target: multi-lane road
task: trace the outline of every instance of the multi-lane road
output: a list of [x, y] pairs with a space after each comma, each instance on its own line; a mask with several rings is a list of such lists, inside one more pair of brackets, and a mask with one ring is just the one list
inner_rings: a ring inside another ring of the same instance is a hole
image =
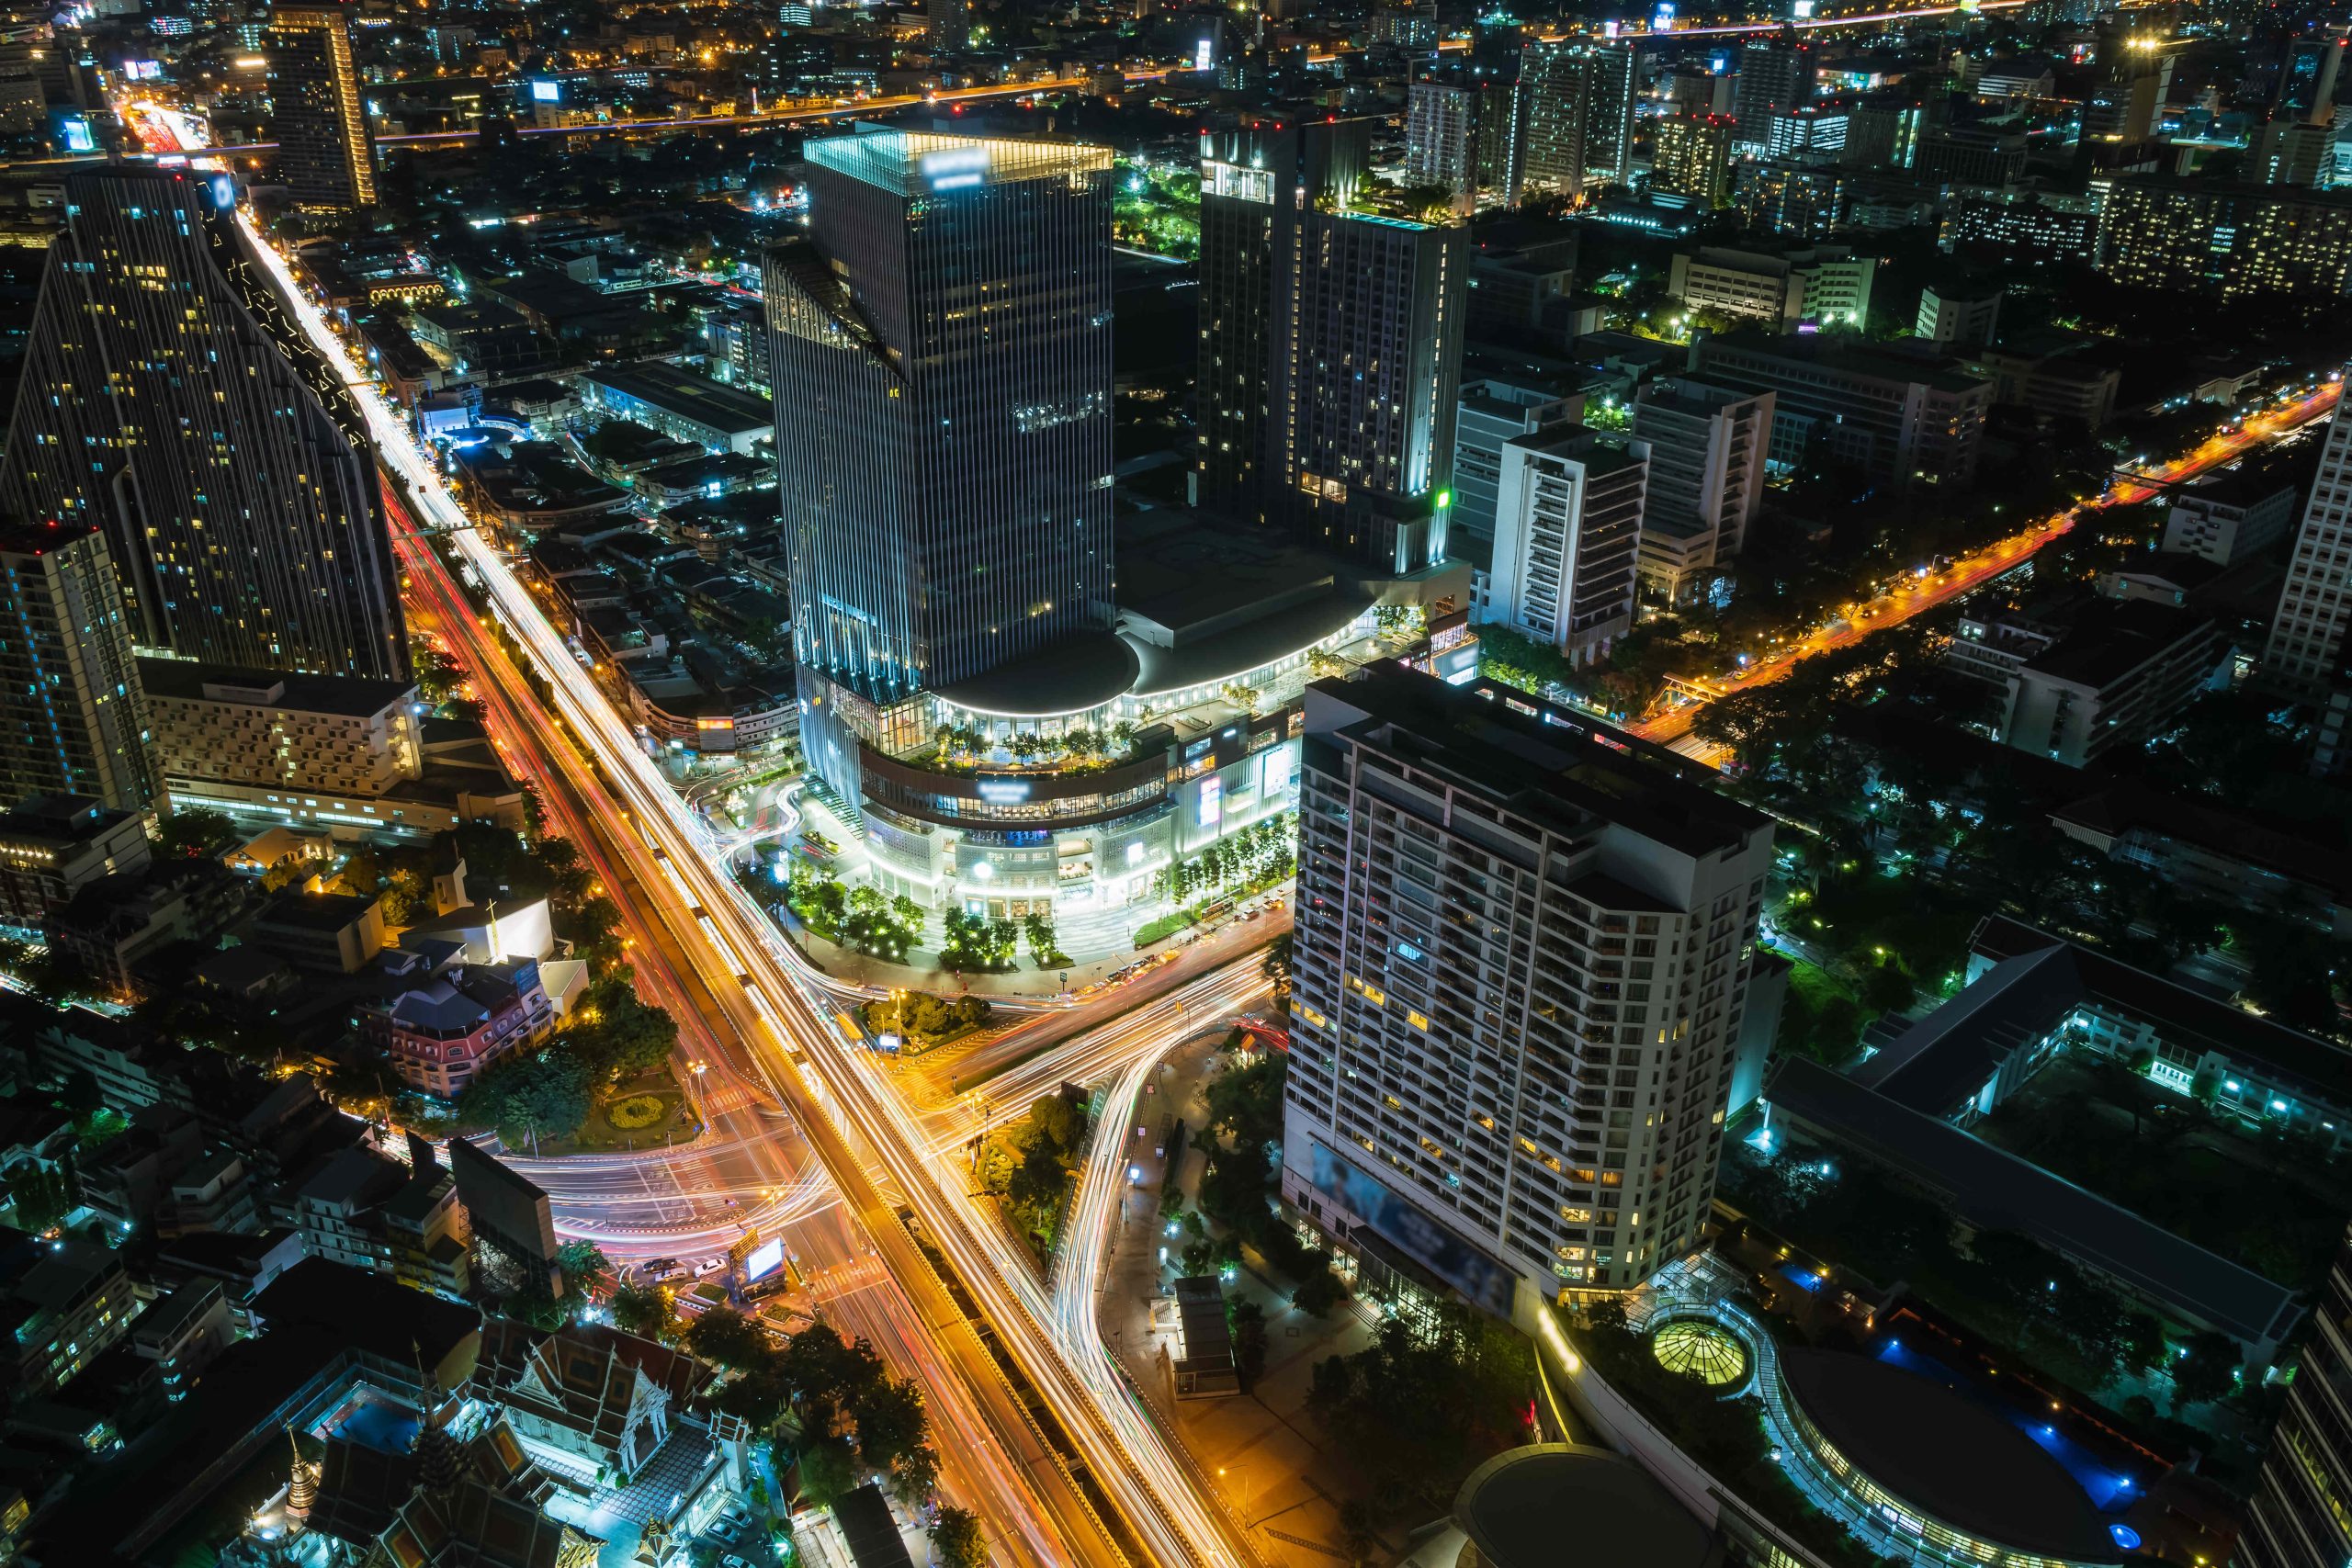
[[[739, 1082], [763, 1084], [794, 1120], [882, 1266], [908, 1302], [932, 1352], [924, 1384], [959, 1450], [977, 1441], [973, 1462], [997, 1461], [982, 1484], [984, 1511], [1005, 1546], [1036, 1561], [1244, 1564], [1254, 1556], [1194, 1464], [1082, 1348], [1060, 1343], [1049, 1301], [1013, 1242], [938, 1154], [941, 1140], [901, 1099], [801, 961], [707, 850], [708, 826], [677, 796], [497, 551], [475, 531], [404, 424], [353, 365], [343, 344], [246, 217], [247, 235], [305, 335], [352, 388], [408, 518], [447, 536], [553, 700], [522, 699], [509, 718], [525, 726], [560, 721], [568, 733], [542, 749], [550, 761], [571, 749], [583, 755], [582, 799], [608, 853], [636, 878], [614, 887], [667, 926], [681, 984], [699, 989], [698, 1027]], [[438, 555], [411, 549], [411, 574], [444, 575]]]
[[2103, 494], [1994, 543], [1941, 570], [1904, 581], [1824, 626], [1791, 641], [1741, 669], [1686, 683], [1706, 696], [1681, 703], [1631, 728], [1644, 738], [1665, 744], [1685, 738], [1705, 702], [1781, 679], [1804, 660], [1842, 648], [1966, 594], [2009, 571], [2098, 510], [2146, 501], [2168, 485], [2226, 465], [2257, 446], [2306, 425], [2335, 407], [2341, 382], [2332, 379], [2324, 385], [2247, 417], [2236, 430], [2215, 434], [2184, 456], [2115, 480]]

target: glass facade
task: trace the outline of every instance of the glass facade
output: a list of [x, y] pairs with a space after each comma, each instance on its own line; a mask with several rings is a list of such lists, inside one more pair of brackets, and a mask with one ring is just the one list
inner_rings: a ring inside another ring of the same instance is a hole
[[811, 229], [769, 254], [767, 277], [784, 531], [790, 545], [797, 650], [801, 666], [881, 705], [978, 675], [1111, 624], [1111, 153], [1100, 148], [877, 131], [808, 143]]

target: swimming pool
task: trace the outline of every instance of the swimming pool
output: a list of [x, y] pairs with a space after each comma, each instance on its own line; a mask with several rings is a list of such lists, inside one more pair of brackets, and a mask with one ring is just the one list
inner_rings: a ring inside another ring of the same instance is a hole
[[345, 1407], [327, 1425], [329, 1433], [389, 1454], [409, 1453], [421, 1428], [420, 1417], [414, 1413], [378, 1400], [359, 1400]]

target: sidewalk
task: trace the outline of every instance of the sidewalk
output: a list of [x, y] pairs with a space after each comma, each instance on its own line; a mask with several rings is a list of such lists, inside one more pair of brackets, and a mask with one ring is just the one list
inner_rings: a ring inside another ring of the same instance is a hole
[[[1331, 1355], [1354, 1353], [1372, 1342], [1370, 1324], [1351, 1302], [1321, 1321], [1290, 1308], [1286, 1295], [1247, 1269], [1226, 1289], [1228, 1297], [1254, 1300], [1265, 1314], [1268, 1339], [1267, 1367], [1253, 1393], [1180, 1402], [1172, 1395], [1173, 1332], [1152, 1326], [1152, 1304], [1180, 1268], [1159, 1261], [1164, 1236], [1159, 1215], [1167, 1163], [1144, 1147], [1138, 1159], [1146, 1179], [1127, 1187], [1097, 1307], [1105, 1340], [1156, 1416], [1173, 1431], [1215, 1486], [1230, 1513], [1243, 1522], [1253, 1547], [1272, 1568], [1326, 1568], [1346, 1561], [1337, 1512], [1344, 1500], [1363, 1494], [1366, 1483], [1304, 1410], [1314, 1363]], [[1135, 1124], [1155, 1125], [1164, 1114], [1182, 1118], [1196, 1141], [1207, 1121], [1204, 1086], [1215, 1049], [1205, 1044], [1181, 1053], [1156, 1078], [1157, 1094], [1146, 1096], [1130, 1113]]]

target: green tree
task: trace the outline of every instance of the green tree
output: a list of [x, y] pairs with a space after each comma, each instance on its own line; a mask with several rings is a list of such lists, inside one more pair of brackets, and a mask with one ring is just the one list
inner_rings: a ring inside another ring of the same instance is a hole
[[783, 1354], [782, 1370], [799, 1401], [819, 1403], [833, 1410], [852, 1406], [858, 1394], [884, 1375], [882, 1362], [865, 1339], [845, 1340], [829, 1325], [820, 1322], [794, 1336]]
[[571, 1136], [584, 1122], [593, 1101], [589, 1069], [560, 1043], [535, 1054], [511, 1056], [494, 1066], [466, 1089], [458, 1103], [459, 1117], [467, 1122], [496, 1127], [503, 1136], [537, 1140]]
[[695, 1317], [684, 1331], [686, 1348], [703, 1360], [731, 1370], [747, 1371], [769, 1366], [778, 1355], [765, 1330], [740, 1311], [726, 1305], [714, 1305]]
[[1081, 1128], [1079, 1109], [1069, 1097], [1059, 1093], [1039, 1098], [1033, 1105], [1029, 1118], [1030, 1128], [1049, 1150], [1057, 1156], [1066, 1156], [1075, 1152]]
[[1237, 1375], [1245, 1393], [1252, 1389], [1263, 1374], [1269, 1341], [1263, 1313], [1256, 1303], [1241, 1298], [1232, 1298], [1226, 1305]]
[[1347, 1294], [1345, 1286], [1327, 1265], [1310, 1273], [1293, 1293], [1293, 1304], [1299, 1310], [1316, 1317], [1325, 1317]]
[[936, 1487], [939, 1476], [939, 1464], [936, 1451], [927, 1442], [918, 1444], [897, 1458], [890, 1469], [891, 1489], [902, 1503], [910, 1507], [920, 1507], [931, 1497]]
[[2295, 920], [2244, 918], [2233, 926], [2250, 960], [2245, 998], [2282, 1023], [2313, 1033], [2335, 1034], [2343, 1031], [2335, 994], [2334, 973], [2344, 953], [2341, 946], [2315, 929]]
[[2175, 1408], [2218, 1400], [2236, 1391], [2242, 1359], [2237, 1342], [2222, 1331], [2208, 1329], [2192, 1336], [2172, 1367]]
[[928, 1532], [941, 1568], [986, 1568], [986, 1551], [978, 1520], [970, 1511], [950, 1505], [940, 1506]]
[[859, 1456], [870, 1468], [892, 1471], [900, 1460], [924, 1444], [928, 1427], [921, 1389], [912, 1382], [884, 1375], [877, 1376], [856, 1393], [850, 1402], [849, 1412], [855, 1426]]
[[611, 1270], [611, 1260], [594, 1243], [583, 1240], [573, 1240], [560, 1244], [557, 1255], [558, 1267], [569, 1281], [576, 1280], [583, 1284]]
[[1308, 1410], [1326, 1421], [1339, 1413], [1355, 1394], [1355, 1377], [1346, 1355], [1334, 1354], [1315, 1363], [1311, 1371], [1306, 1403]]
[[684, 1326], [671, 1295], [662, 1289], [624, 1286], [616, 1291], [608, 1304], [615, 1325], [624, 1332], [668, 1343], [679, 1340]]
[[199, 807], [177, 809], [158, 823], [155, 832], [155, 853], [166, 858], [201, 859], [216, 856], [235, 846], [243, 838], [231, 818], [221, 812]]
[[804, 1440], [797, 1450], [797, 1476], [802, 1500], [810, 1506], [828, 1508], [860, 1484], [859, 1463], [848, 1441], [837, 1438], [826, 1437]]

